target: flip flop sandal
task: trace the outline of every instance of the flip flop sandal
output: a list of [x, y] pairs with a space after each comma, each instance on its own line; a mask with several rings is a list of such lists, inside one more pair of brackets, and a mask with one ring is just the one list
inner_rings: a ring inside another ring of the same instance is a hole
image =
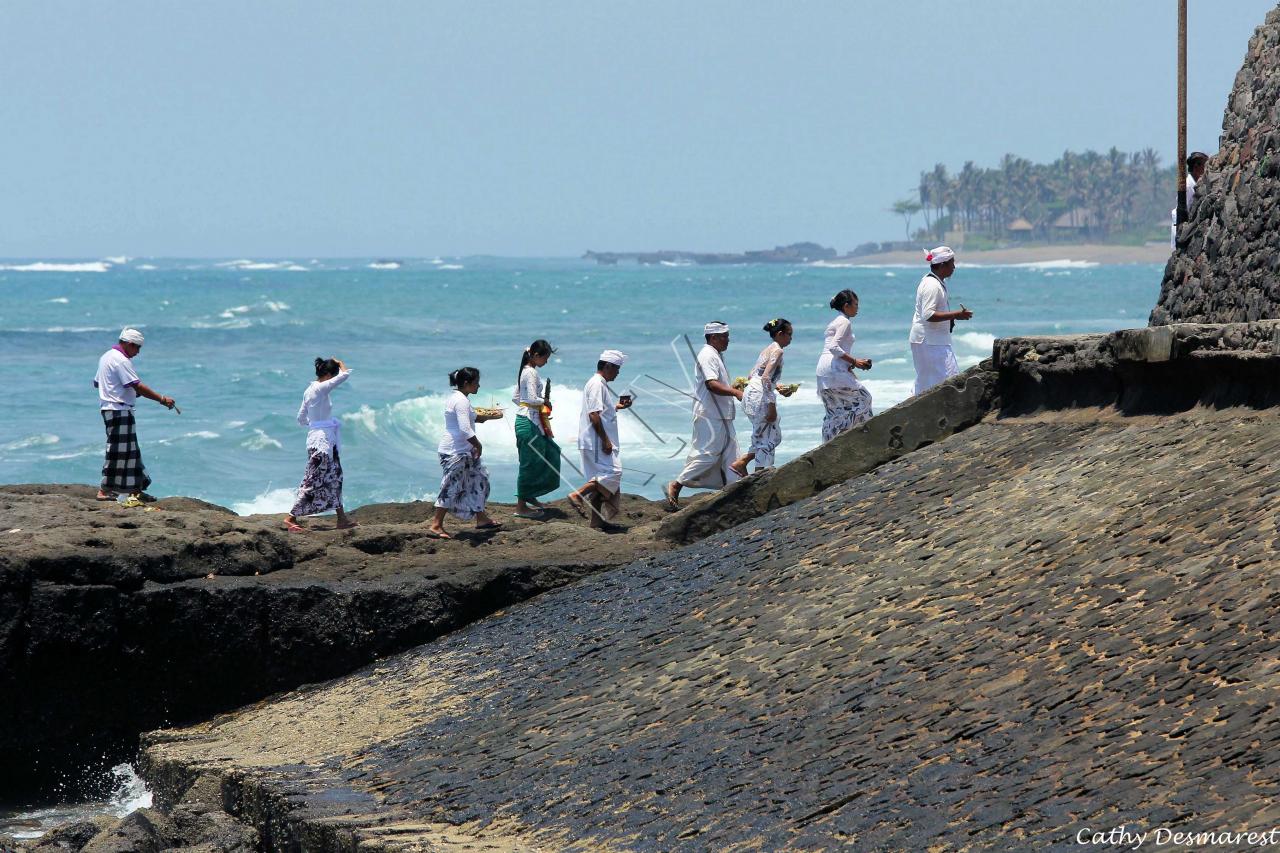
[[578, 515], [585, 519], [589, 517], [584, 500], [580, 497], [575, 500], [572, 496], [566, 497], [566, 499], [571, 507], [578, 513]]
[[295, 533], [303, 533], [308, 532], [307, 529], [295, 523], [284, 522], [283, 526], [288, 532]]
[[438, 540], [450, 540], [454, 537], [446, 533], [436, 533], [438, 532], [428, 530], [423, 534], [426, 538]]
[[502, 524], [497, 522], [490, 522], [492, 523], [481, 525], [476, 525], [475, 530], [496, 530], [502, 528]]
[[102, 502], [109, 502], [118, 501], [119, 495], [115, 494], [104, 495], [100, 494], [95, 496], [95, 500]]

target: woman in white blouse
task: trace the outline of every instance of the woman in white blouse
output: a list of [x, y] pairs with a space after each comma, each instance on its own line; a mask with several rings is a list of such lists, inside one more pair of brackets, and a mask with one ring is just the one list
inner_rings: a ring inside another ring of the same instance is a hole
[[784, 356], [783, 349], [791, 344], [793, 332], [792, 324], [784, 318], [775, 318], [764, 325], [763, 330], [771, 337], [771, 343], [762, 350], [749, 376], [742, 400], [744, 411], [752, 425], [751, 445], [748, 452], [730, 466], [741, 476], [747, 476], [747, 465], [754, 460], [757, 471], [774, 466], [775, 452], [782, 439], [776, 401], [776, 394], [790, 395], [776, 389], [782, 373]]
[[317, 379], [306, 388], [297, 419], [298, 423], [308, 430], [306, 444], [308, 460], [303, 479], [297, 491], [297, 500], [284, 521], [285, 528], [291, 532], [302, 532], [306, 529], [297, 523], [300, 517], [336, 510], [338, 530], [357, 526], [345, 513], [342, 503], [343, 473], [340, 458], [340, 421], [332, 417], [330, 393], [349, 378], [350, 371], [342, 361], [335, 358], [316, 358], [314, 364]]
[[550, 420], [549, 383], [544, 386], [537, 368], [544, 367], [555, 350], [546, 340], [540, 339], [533, 342], [522, 354], [516, 391], [512, 399], [517, 408], [514, 424], [519, 463], [516, 490], [517, 503], [515, 513], [517, 517], [539, 520], [544, 517], [543, 508], [537, 499], [555, 490], [560, 484], [560, 449], [554, 440]]
[[433, 538], [446, 539], [452, 538], [445, 530], [443, 525], [446, 514], [451, 513], [464, 520], [476, 518], [476, 530], [493, 530], [502, 526], [489, 517], [485, 510], [490, 487], [487, 471], [480, 461], [482, 446], [475, 433], [474, 424], [490, 419], [476, 413], [467, 397], [479, 391], [480, 372], [475, 367], [464, 367], [449, 373], [449, 385], [456, 389], [446, 400], [444, 414], [445, 433], [438, 446], [439, 460], [444, 473], [435, 503], [434, 517], [428, 529], [428, 535]]
[[872, 360], [855, 358], [851, 353], [854, 337], [850, 321], [859, 311], [858, 296], [851, 290], [845, 289], [836, 294], [828, 304], [839, 313], [826, 328], [823, 349], [817, 365], [817, 390], [826, 410], [822, 432], [824, 442], [872, 417], [872, 398], [870, 393], [852, 373], [854, 369], [869, 370], [872, 366]]

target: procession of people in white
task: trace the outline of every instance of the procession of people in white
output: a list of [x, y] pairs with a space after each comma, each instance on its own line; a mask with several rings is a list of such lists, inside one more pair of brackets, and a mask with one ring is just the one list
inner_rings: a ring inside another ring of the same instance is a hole
[[[721, 489], [748, 474], [747, 465], [754, 460], [757, 472], [772, 465], [781, 436], [776, 397], [785, 348], [791, 341], [791, 323], [779, 317], [763, 326], [772, 342], [761, 352], [744, 390], [733, 386], [722, 355], [730, 346], [730, 326], [715, 320], [703, 326], [704, 346], [696, 355], [694, 368], [692, 441], [683, 469], [664, 489], [669, 508], [678, 508], [681, 489]], [[109, 501], [126, 494], [130, 505], [153, 501], [136, 437], [133, 408], [138, 395], [176, 410], [174, 399], [157, 394], [141, 382], [132, 362], [145, 341], [140, 331], [127, 327], [100, 360], [95, 380], [107, 441], [98, 500]], [[597, 369], [584, 386], [577, 442], [585, 483], [568, 494], [569, 504], [600, 530], [618, 529], [609, 522], [619, 513], [623, 471], [617, 413], [632, 406], [630, 395], [616, 396], [610, 386], [627, 360], [626, 354], [610, 348], [599, 355]], [[476, 521], [477, 530], [500, 528], [485, 512], [490, 486], [474, 424], [502, 414], [478, 414], [467, 399], [479, 389], [480, 372], [466, 366], [450, 373], [451, 394], [445, 404], [445, 431], [438, 452], [444, 474], [428, 534], [440, 538], [451, 538], [442, 525], [447, 513]], [[299, 517], [335, 510], [340, 528], [357, 526], [343, 512], [339, 421], [333, 417], [329, 394], [349, 379], [350, 369], [338, 359], [315, 359], [316, 381], [308, 385], [297, 420], [307, 431], [308, 464], [295, 505], [283, 523], [292, 532], [304, 532]], [[816, 371], [818, 393], [824, 405], [823, 440], [827, 441], [871, 418], [871, 394], [852, 372], [872, 369], [872, 360], [854, 357], [852, 320], [858, 313], [858, 296], [843, 289], [829, 303], [838, 314], [827, 327]], [[925, 254], [931, 268], [918, 285], [909, 339], [916, 375], [914, 391], [917, 396], [959, 372], [950, 336], [955, 323], [974, 316], [964, 305], [951, 310], [946, 280], [955, 272], [955, 252], [942, 245]], [[553, 350], [541, 339], [523, 351], [516, 400], [526, 421], [517, 425], [521, 468], [520, 517], [541, 518], [540, 494], [545, 494], [559, 478], [560, 453], [538, 417], [550, 413], [549, 389], [540, 392], [538, 370]], [[753, 426], [749, 453], [740, 456], [734, 421], [739, 401]]]

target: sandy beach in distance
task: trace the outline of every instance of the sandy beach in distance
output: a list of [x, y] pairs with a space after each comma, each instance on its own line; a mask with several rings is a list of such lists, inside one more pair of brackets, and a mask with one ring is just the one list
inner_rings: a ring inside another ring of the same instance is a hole
[[[959, 264], [1012, 264], [1045, 262], [1056, 260], [1088, 261], [1103, 264], [1142, 264], [1165, 263], [1171, 254], [1168, 245], [1150, 244], [1135, 246], [1092, 244], [1054, 244], [980, 251], [957, 250]], [[896, 251], [821, 262], [823, 266], [853, 266], [887, 264], [922, 264], [922, 252]]]

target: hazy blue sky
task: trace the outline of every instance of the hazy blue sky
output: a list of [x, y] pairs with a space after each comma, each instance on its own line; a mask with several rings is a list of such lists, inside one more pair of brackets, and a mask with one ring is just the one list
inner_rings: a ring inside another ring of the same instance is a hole
[[[586, 248], [739, 250], [811, 238], [844, 250], [864, 240], [898, 238], [902, 222], [884, 210], [935, 163], [993, 165], [1005, 151], [1045, 161], [1067, 150], [1156, 147], [1169, 162], [1174, 155], [1176, 4], [1171, 0], [1079, 0], [1075, 2], [729, 2], [725, 0], [462, 2], [69, 2], [12, 0], [0, 6], [0, 151], [4, 164], [0, 209], [0, 255], [12, 257], [177, 256], [428, 256], [437, 254], [576, 255]], [[1249, 38], [1275, 0], [1191, 1], [1189, 145], [1215, 151], [1225, 101]]]

